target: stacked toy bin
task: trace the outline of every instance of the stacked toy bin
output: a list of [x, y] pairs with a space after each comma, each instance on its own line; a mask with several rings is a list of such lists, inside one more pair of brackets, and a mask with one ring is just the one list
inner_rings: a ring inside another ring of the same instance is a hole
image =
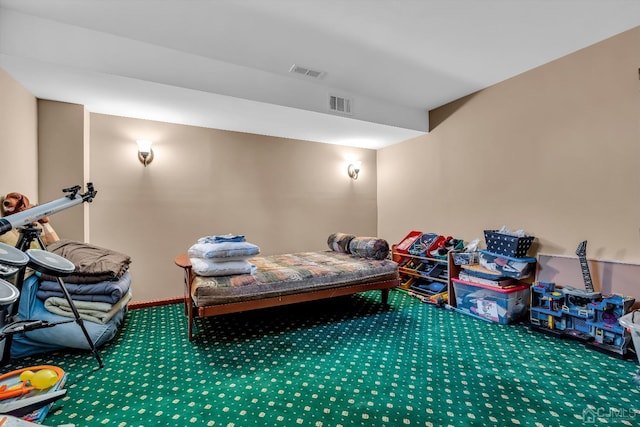
[[526, 255], [535, 237], [529, 236], [520, 237], [502, 233], [495, 230], [485, 230], [485, 237], [487, 250], [480, 250], [477, 264], [468, 263], [462, 265], [457, 278], [451, 280], [454, 292], [457, 311], [469, 315], [502, 324], [507, 324], [521, 319], [528, 311], [530, 300], [530, 285], [520, 281], [530, 276], [534, 272], [536, 259]]
[[480, 251], [480, 264], [484, 267], [488, 269], [499, 273], [506, 277], [511, 277], [517, 279], [529, 277], [534, 271], [536, 260], [534, 257], [528, 257], [527, 254], [534, 240], [534, 236], [526, 236], [520, 237], [501, 233], [495, 230], [486, 230], [484, 231], [487, 250]]

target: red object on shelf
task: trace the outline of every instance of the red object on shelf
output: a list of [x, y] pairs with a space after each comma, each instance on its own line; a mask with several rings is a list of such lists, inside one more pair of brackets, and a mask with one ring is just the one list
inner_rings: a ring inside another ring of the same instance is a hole
[[404, 254], [408, 254], [408, 251], [416, 240], [417, 240], [424, 234], [420, 231], [411, 231], [408, 235], [404, 237], [400, 243], [394, 245], [396, 252]]

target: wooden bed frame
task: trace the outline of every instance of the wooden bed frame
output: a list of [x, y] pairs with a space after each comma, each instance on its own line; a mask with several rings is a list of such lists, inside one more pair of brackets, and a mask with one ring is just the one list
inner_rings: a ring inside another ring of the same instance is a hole
[[188, 318], [188, 340], [193, 341], [193, 333], [194, 309], [199, 317], [207, 317], [271, 307], [349, 295], [372, 290], [381, 290], [381, 298], [383, 305], [388, 303], [389, 290], [396, 287], [400, 284], [400, 279], [387, 280], [370, 282], [312, 291], [305, 290], [297, 293], [281, 296], [238, 302], [199, 307], [195, 306], [191, 294], [191, 284], [195, 276], [187, 254], [180, 254], [175, 259], [175, 264], [184, 269], [184, 294], [185, 314]]

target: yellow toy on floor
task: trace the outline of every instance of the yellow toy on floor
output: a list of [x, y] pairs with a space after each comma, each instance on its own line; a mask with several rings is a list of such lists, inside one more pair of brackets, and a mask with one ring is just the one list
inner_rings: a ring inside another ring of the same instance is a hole
[[16, 370], [0, 375], [0, 427], [28, 425], [32, 422], [42, 423], [52, 403], [66, 395], [66, 389], [63, 388], [66, 381], [66, 374], [61, 368], [51, 365], [39, 365]]

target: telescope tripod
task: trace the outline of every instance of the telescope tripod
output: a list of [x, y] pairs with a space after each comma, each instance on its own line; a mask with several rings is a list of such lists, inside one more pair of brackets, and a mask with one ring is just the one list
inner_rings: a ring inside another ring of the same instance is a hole
[[[2, 333], [8, 335], [6, 345], [10, 345], [11, 337], [14, 333], [50, 327], [60, 324], [67, 323], [75, 321], [81, 329], [94, 356], [98, 362], [100, 368], [105, 367], [95, 345], [88, 332], [74, 302], [73, 301], [61, 277], [57, 275], [51, 274], [56, 276], [56, 280], [73, 314], [73, 320], [54, 323], [50, 323], [45, 321], [29, 320], [24, 321], [15, 328], [11, 328], [12, 325], [8, 325]], [[42, 250], [47, 250], [40, 236], [42, 230], [33, 224], [29, 224], [25, 226], [18, 228], [20, 235], [16, 248], [24, 252], [28, 250], [33, 242], [36, 241]], [[16, 286], [22, 293], [22, 287], [24, 283], [25, 274], [27, 266], [22, 266], [17, 273]], [[14, 308], [14, 315], [17, 310], [17, 303]]]

